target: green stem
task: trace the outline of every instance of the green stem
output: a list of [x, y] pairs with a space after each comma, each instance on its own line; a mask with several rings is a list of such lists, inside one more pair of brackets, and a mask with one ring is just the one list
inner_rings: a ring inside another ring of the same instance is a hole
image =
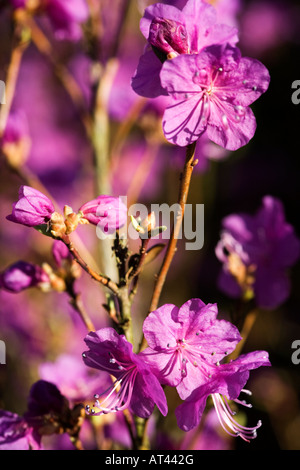
[[137, 437], [136, 438], [136, 445], [138, 450], [148, 450], [150, 449], [150, 445], [149, 440], [147, 434], [147, 428], [148, 420], [137, 416], [135, 416], [134, 421], [135, 419], [136, 433]]

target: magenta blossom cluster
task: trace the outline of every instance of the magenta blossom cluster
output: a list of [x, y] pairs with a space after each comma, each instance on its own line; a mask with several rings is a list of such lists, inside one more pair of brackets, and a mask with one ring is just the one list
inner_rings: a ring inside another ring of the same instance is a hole
[[141, 30], [150, 44], [141, 58], [135, 75], [132, 80], [132, 87], [138, 94], [148, 97], [166, 95], [170, 97], [163, 118], [163, 129], [166, 139], [173, 144], [184, 147], [198, 140], [204, 134], [213, 142], [228, 150], [236, 150], [247, 144], [256, 131], [256, 119], [249, 106], [255, 101], [268, 89], [270, 78], [269, 73], [265, 66], [257, 60], [242, 56], [236, 45], [238, 38], [236, 29], [230, 26], [216, 24], [216, 12], [212, 6], [201, 0], [188, 0], [184, 8], [180, 10], [172, 6], [159, 3], [146, 8], [141, 24]]
[[231, 400], [245, 404], [238, 399], [241, 392], [250, 393], [243, 388], [249, 377], [249, 370], [264, 366], [269, 366], [268, 354], [262, 350], [244, 355], [234, 361], [226, 362], [226, 358], [235, 348], [241, 337], [236, 327], [227, 321], [217, 319], [218, 310], [215, 304], [206, 305], [199, 299], [191, 299], [179, 308], [174, 305], [167, 304], [150, 313], [144, 322], [143, 331], [149, 347], [137, 354], [132, 353], [132, 346], [124, 336], [119, 336], [111, 327], [87, 334], [85, 341], [90, 350], [83, 352], [83, 359], [86, 365], [107, 372], [115, 378], [106, 393], [96, 394], [93, 406], [87, 405], [87, 412], [96, 415], [119, 411], [128, 408], [138, 416], [145, 418], [151, 416], [155, 403], [164, 416], [167, 412], [167, 402], [161, 385], [175, 386], [180, 397], [184, 402], [178, 408], [176, 412], [179, 427], [185, 431], [189, 431], [199, 424], [205, 405], [207, 397], [211, 395], [221, 424], [229, 434], [241, 436], [244, 440], [248, 441], [256, 436], [256, 429], [260, 426], [260, 422], [252, 428], [240, 426], [234, 419], [227, 400]]
[[230, 296], [236, 298], [242, 297], [245, 293], [255, 297], [255, 302], [259, 307], [273, 309], [282, 304], [288, 297], [291, 289], [288, 271], [299, 259], [300, 251], [300, 241], [291, 225], [286, 221], [284, 208], [280, 200], [271, 196], [265, 196], [258, 211], [253, 215], [243, 213], [228, 215], [222, 222], [221, 238], [216, 247], [216, 256], [223, 264], [218, 283], [221, 290]]

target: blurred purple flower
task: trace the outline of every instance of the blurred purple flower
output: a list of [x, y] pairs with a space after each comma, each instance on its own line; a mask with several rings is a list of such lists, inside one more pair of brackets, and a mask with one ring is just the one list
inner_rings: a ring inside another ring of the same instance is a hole
[[50, 280], [47, 274], [40, 266], [36, 265], [23, 261], [18, 261], [10, 266], [0, 273], [0, 288], [7, 290], [7, 291], [17, 293], [31, 287], [38, 287], [43, 285], [49, 285]]
[[51, 215], [55, 212], [55, 208], [49, 198], [37, 190], [28, 186], [21, 186], [19, 190], [19, 200], [13, 204], [12, 214], [6, 217], [10, 221], [31, 227], [46, 224], [51, 219]]
[[287, 273], [287, 269], [294, 265], [299, 258], [300, 252], [300, 240], [296, 235], [292, 226], [286, 222], [284, 210], [281, 201], [271, 196], [265, 196], [262, 201], [262, 205], [255, 215], [241, 214], [230, 215], [223, 219], [221, 239], [216, 247], [216, 256], [224, 264], [218, 282], [220, 289], [232, 297], [255, 296], [256, 303], [259, 307], [272, 309], [277, 307], [287, 299], [290, 293], [290, 282]]
[[205, 304], [199, 299], [192, 299], [185, 303], [179, 308], [171, 304], [166, 304], [149, 314], [143, 324], [143, 332], [149, 346], [144, 352], [149, 361], [157, 371], [157, 375], [161, 383], [176, 387], [181, 398], [185, 399], [194, 389], [208, 380], [207, 365], [214, 364], [222, 359], [228, 354], [233, 351], [241, 338], [238, 329], [228, 321], [216, 319], [218, 312], [216, 304]]
[[62, 394], [73, 403], [81, 402], [94, 395], [101, 384], [103, 390], [109, 386], [109, 378], [105, 373], [96, 375], [93, 371], [87, 368], [82, 361], [81, 357], [69, 354], [64, 354], [59, 356], [55, 362], [44, 362], [39, 367], [39, 372], [41, 379], [52, 383], [57, 386]]
[[120, 198], [104, 195], [102, 195], [86, 203], [80, 207], [79, 212], [82, 213], [82, 218], [86, 219], [92, 224], [97, 225], [105, 233], [112, 233], [114, 232], [125, 224], [127, 219], [127, 207]]
[[[238, 40], [237, 29], [223, 24], [217, 24], [217, 16], [216, 11], [213, 6], [208, 4], [201, 0], [188, 0], [182, 11], [174, 6], [157, 3], [146, 8], [144, 15], [140, 22], [140, 28], [142, 33], [148, 41], [148, 43], [143, 54], [140, 59], [136, 72], [132, 80], [132, 87], [137, 94], [150, 98], [167, 94], [164, 84], [160, 80], [160, 73], [162, 66], [162, 62], [167, 59], [167, 54], [171, 58], [183, 53], [195, 54], [199, 52], [204, 48], [213, 44], [223, 44], [228, 43], [232, 45], [236, 44]], [[153, 46], [161, 57], [161, 61], [157, 56], [153, 49]]]
[[220, 365], [211, 365], [206, 369], [209, 374], [209, 380], [197, 388], [193, 392], [175, 411], [179, 427], [185, 431], [189, 431], [199, 425], [206, 403], [208, 396], [211, 395], [221, 425], [226, 432], [235, 437], [238, 436], [247, 441], [256, 437], [256, 430], [262, 425], [259, 421], [256, 426], [250, 428], [240, 425], [233, 417], [234, 414], [230, 408], [227, 400], [232, 400], [239, 404], [250, 407], [245, 402], [238, 399], [241, 392], [252, 395], [250, 391], [242, 389], [249, 379], [250, 370], [263, 366], [270, 366], [268, 355], [265, 351], [256, 351], [241, 356], [236, 360]]
[[[76, 41], [80, 39], [82, 35], [81, 24], [88, 20], [89, 13], [88, 6], [85, 0], [40, 0], [37, 6], [37, 12], [44, 12], [48, 17], [55, 33], [55, 37], [60, 40], [69, 40]], [[30, 0], [10, 0], [13, 7], [16, 8], [24, 8], [29, 7]]]
[[29, 133], [28, 121], [27, 117], [24, 112], [18, 111], [10, 112], [7, 122], [3, 135], [1, 139], [1, 145], [8, 143], [16, 143], [25, 137], [28, 137]]
[[8, 411], [0, 410], [0, 450], [40, 450], [40, 444], [39, 440], [36, 435], [34, 435], [33, 427], [29, 427], [25, 420], [17, 414]]
[[[95, 397], [96, 401], [93, 408], [87, 407], [87, 411], [92, 414], [97, 415], [105, 413], [121, 411], [128, 408], [136, 415], [143, 418], [147, 418], [153, 413], [155, 403], [165, 417], [167, 413], [167, 404], [164, 392], [158, 380], [152, 371], [150, 367], [144, 360], [143, 354], [134, 354], [132, 350], [132, 344], [128, 342], [124, 336], [120, 336], [114, 329], [108, 327], [88, 334], [85, 339], [87, 345], [90, 350], [83, 353], [83, 360], [86, 365], [108, 373], [116, 378], [106, 393], [96, 394]], [[98, 412], [94, 411], [96, 407], [100, 410]]]
[[34, 421], [35, 418], [39, 418], [50, 413], [61, 414], [65, 409], [67, 405], [67, 402], [65, 398], [54, 384], [44, 380], [38, 380], [31, 387], [28, 399], [28, 407], [26, 412], [23, 416], [29, 421]]
[[232, 26], [239, 27], [239, 18], [241, 11], [243, 5], [241, 0], [219, 0], [216, 2], [210, 2], [209, 0], [205, 0], [209, 3], [214, 3], [214, 6], [217, 12], [217, 16], [218, 20], [222, 20], [222, 22], [228, 25]]
[[71, 436], [78, 436], [79, 431], [82, 423], [83, 408], [83, 404], [76, 404], [71, 410], [67, 398], [61, 394], [60, 390], [53, 384], [47, 381], [39, 380], [31, 386], [27, 407], [27, 410], [24, 414], [24, 418], [29, 425], [33, 427], [40, 436], [46, 435], [67, 433]]
[[273, 48], [278, 48], [288, 41], [293, 41], [298, 34], [297, 23], [297, 18], [299, 18], [299, 10], [293, 8], [293, 2], [284, 2], [280, 0], [272, 1], [260, 0], [258, 1], [253, 1], [246, 5], [242, 12], [240, 19], [240, 26], [242, 31], [241, 38], [242, 46], [248, 53], [262, 56], [264, 54], [270, 52]]
[[185, 146], [196, 141], [206, 132], [209, 139], [224, 148], [230, 150], [235, 150], [247, 144], [254, 134], [256, 129], [256, 121], [253, 113], [249, 106], [268, 88], [270, 79], [268, 71], [265, 66], [258, 61], [250, 58], [242, 58], [239, 49], [228, 45], [225, 47], [217, 45], [208, 48], [196, 55], [181, 55], [164, 63], [160, 75], [162, 84], [170, 96], [170, 102], [163, 116], [163, 128], [166, 139], [172, 143], [181, 146]]

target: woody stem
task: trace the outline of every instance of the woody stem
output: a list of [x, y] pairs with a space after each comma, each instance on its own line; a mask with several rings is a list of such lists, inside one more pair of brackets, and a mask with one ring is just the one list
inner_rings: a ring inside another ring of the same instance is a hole
[[[168, 272], [176, 251], [178, 237], [180, 232], [185, 210], [185, 206], [189, 191], [193, 169], [197, 162], [195, 159], [195, 149], [196, 143], [192, 143], [186, 147], [186, 158], [182, 174], [180, 180], [180, 185], [178, 201], [181, 211], [177, 216], [173, 226], [170, 239], [163, 262], [157, 277], [153, 293], [149, 310], [149, 314], [158, 307], [160, 297]], [[142, 350], [146, 345], [145, 338], [143, 338], [141, 345]]]

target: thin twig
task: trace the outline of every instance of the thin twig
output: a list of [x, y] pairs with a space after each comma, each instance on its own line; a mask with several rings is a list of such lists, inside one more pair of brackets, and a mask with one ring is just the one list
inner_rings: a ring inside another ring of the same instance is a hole
[[[153, 293], [149, 310], [149, 313], [156, 309], [158, 305], [160, 297], [168, 272], [176, 251], [177, 243], [184, 215], [185, 207], [188, 195], [192, 174], [194, 167], [197, 162], [194, 158], [195, 154], [195, 143], [194, 143], [187, 146], [186, 153], [186, 158], [183, 171], [181, 177], [181, 181], [179, 193], [178, 203], [181, 209], [174, 223], [170, 239], [162, 265], [157, 277]], [[143, 338], [141, 345], [142, 350], [146, 345], [145, 338]]]
[[74, 287], [74, 282], [70, 282], [68, 286], [67, 287], [67, 293], [69, 294], [70, 298], [70, 303], [72, 306], [79, 314], [88, 331], [95, 331], [95, 327], [86, 310], [83, 304], [80, 294], [75, 292]]
[[79, 253], [68, 236], [64, 236], [61, 240], [65, 243], [73, 257], [82, 268], [86, 272], [96, 281], [100, 283], [104, 286], [110, 289], [114, 294], [118, 295], [119, 291], [119, 286], [115, 283], [108, 277], [98, 273], [88, 266], [86, 262], [84, 261]]
[[236, 359], [241, 353], [242, 350], [249, 336], [255, 322], [258, 316], [259, 311], [258, 309], [254, 309], [248, 313], [245, 319], [243, 327], [241, 333], [242, 340], [240, 341], [234, 351], [228, 356], [228, 360]]
[[6, 127], [12, 104], [19, 75], [20, 68], [23, 56], [25, 51], [29, 45], [29, 41], [25, 40], [22, 40], [22, 32], [19, 30], [23, 27], [17, 22], [15, 23], [14, 38], [14, 45], [12, 50], [11, 57], [6, 77], [5, 96], [5, 104], [3, 104], [1, 108], [0, 119], [0, 137], [2, 137]]
[[129, 280], [133, 282], [133, 284], [130, 290], [129, 299], [132, 301], [136, 293], [138, 281], [139, 281], [139, 276], [144, 266], [145, 261], [147, 256], [147, 249], [150, 239], [151, 238], [145, 238], [147, 239], [142, 239], [142, 242], [139, 255], [139, 259], [137, 264], [130, 273]]

